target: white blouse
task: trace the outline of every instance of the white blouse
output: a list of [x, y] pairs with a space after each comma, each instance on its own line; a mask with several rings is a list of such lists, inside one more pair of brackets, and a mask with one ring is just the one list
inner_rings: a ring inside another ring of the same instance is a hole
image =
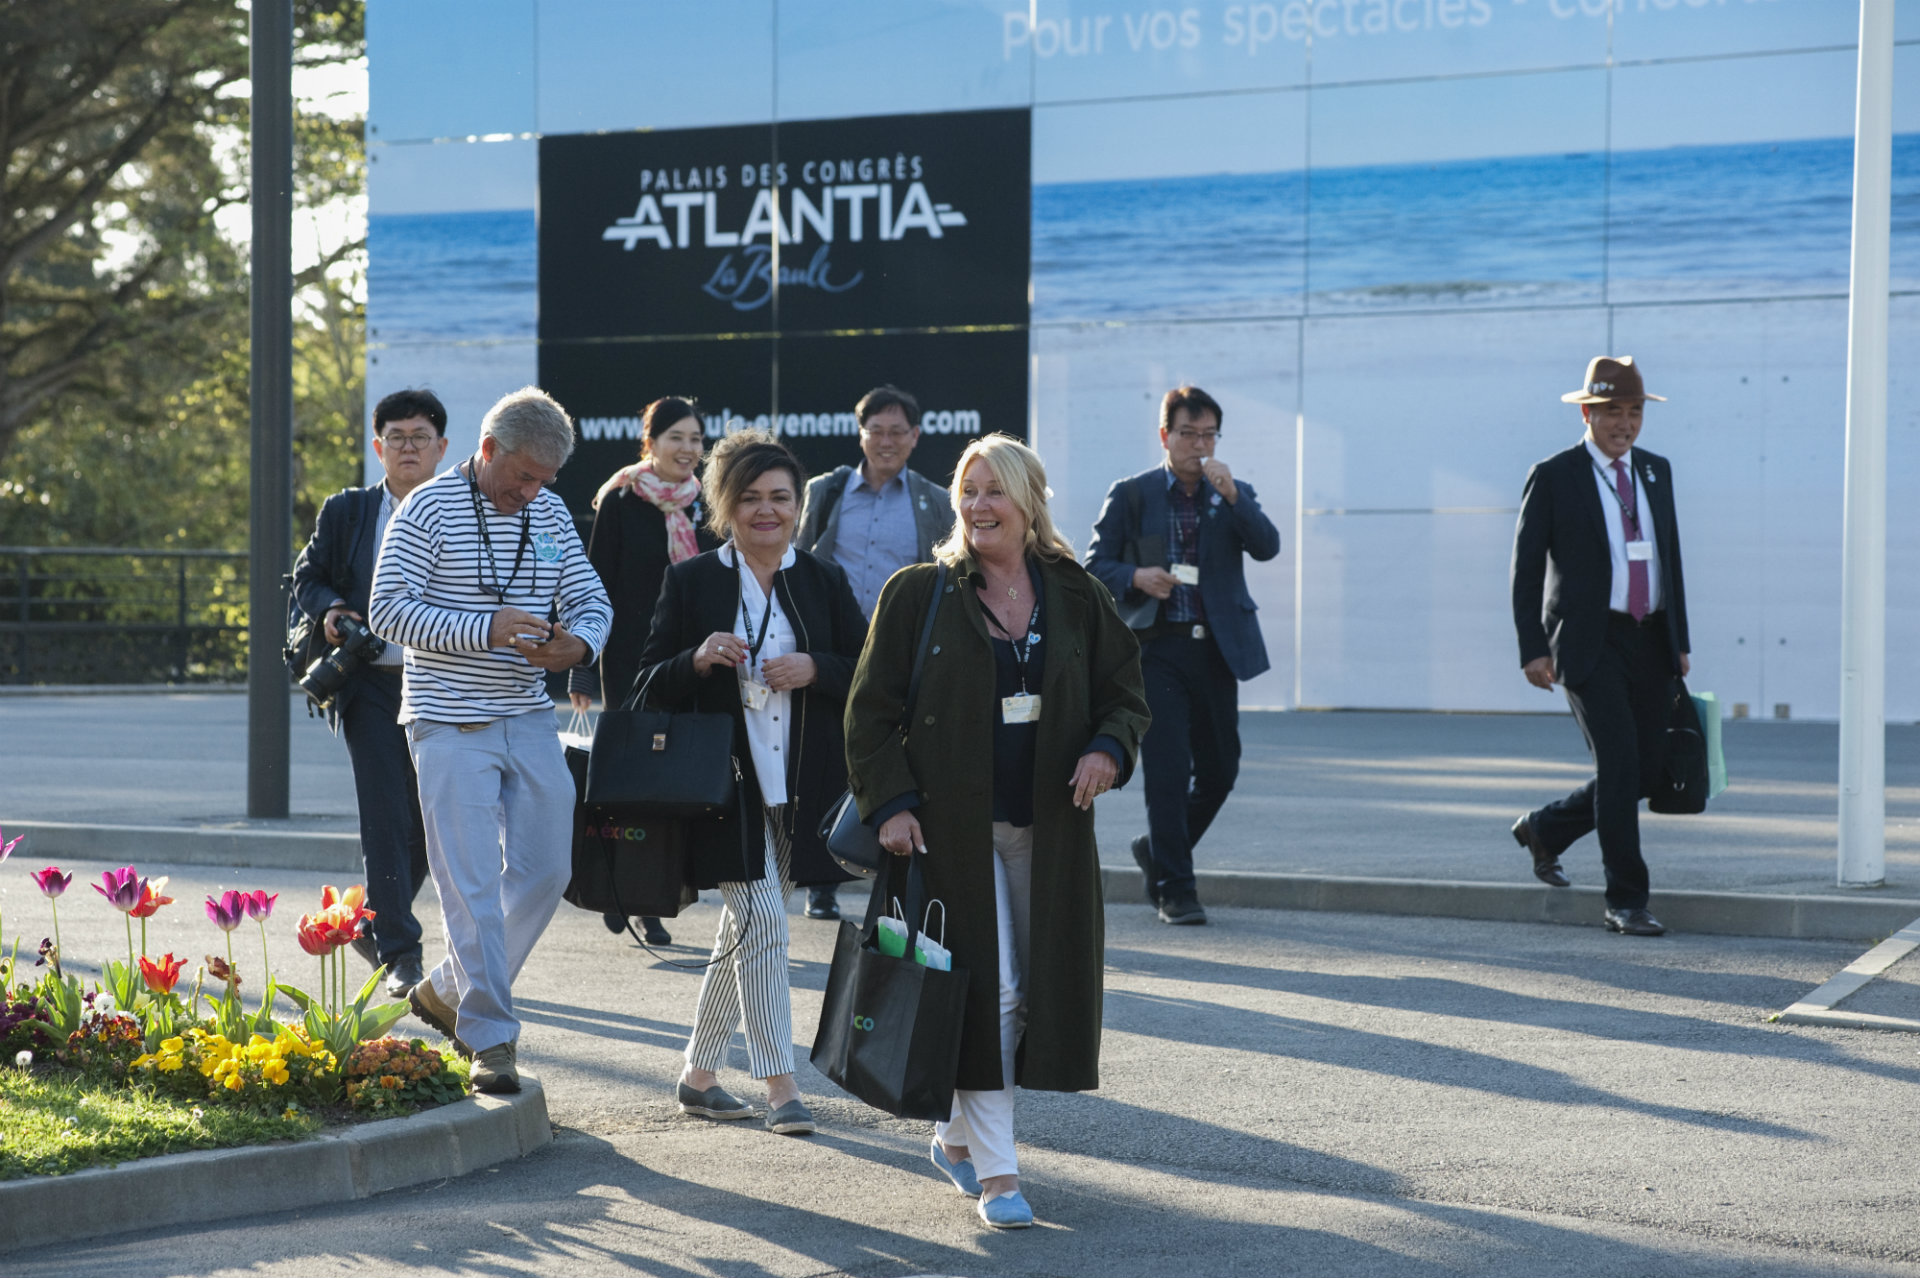
[[[743, 705], [749, 749], [759, 783], [762, 801], [768, 807], [787, 803], [787, 760], [790, 735], [792, 692], [772, 690], [759, 710]], [[761, 671], [767, 661], [796, 652], [798, 639], [775, 591], [765, 638], [757, 657], [736, 668], [736, 678], [743, 686], [750, 677], [765, 684]], [[761, 620], [769, 601], [751, 568], [738, 567], [734, 545], [730, 540], [718, 552], [721, 562], [735, 568], [741, 583], [741, 607], [734, 629], [744, 642], [750, 625], [757, 641], [760, 637]], [[791, 567], [797, 557], [790, 546], [781, 561], [781, 571]]]

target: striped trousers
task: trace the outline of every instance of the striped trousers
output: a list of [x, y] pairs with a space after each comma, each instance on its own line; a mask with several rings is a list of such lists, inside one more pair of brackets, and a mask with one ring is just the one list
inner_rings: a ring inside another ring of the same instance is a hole
[[[786, 899], [791, 889], [791, 858], [783, 826], [784, 806], [766, 807], [766, 875], [754, 882], [721, 882], [723, 909], [713, 952], [717, 956], [733, 949], [706, 969], [699, 994], [694, 1027], [684, 1058], [692, 1068], [714, 1072], [721, 1070], [728, 1046], [744, 1014], [751, 1077], [760, 1079], [794, 1072], [788, 951], [789, 941]], [[745, 939], [735, 948], [743, 919], [750, 918]]]

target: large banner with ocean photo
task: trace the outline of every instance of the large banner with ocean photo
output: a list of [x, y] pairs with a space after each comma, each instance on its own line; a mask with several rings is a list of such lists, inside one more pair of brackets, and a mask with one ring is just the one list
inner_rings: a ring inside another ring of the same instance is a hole
[[[1283, 554], [1249, 575], [1275, 669], [1243, 687], [1246, 706], [1552, 710], [1562, 703], [1520, 680], [1505, 575], [1515, 510], [1527, 466], [1579, 438], [1578, 414], [1558, 401], [1596, 353], [1636, 355], [1656, 393], [1642, 444], [1672, 459], [1687, 555], [1696, 683], [1752, 716], [1829, 717], [1837, 712], [1840, 531], [1856, 7], [1852, 0], [778, 0], [414, 0], [372, 6], [370, 394], [426, 382], [449, 399], [460, 456], [493, 396], [540, 379], [582, 420], [583, 448], [560, 482], [571, 503], [632, 454], [638, 408], [659, 393], [697, 394], [714, 419], [765, 420], [819, 468], [858, 459], [846, 415], [875, 381], [906, 385], [937, 415], [914, 463], [937, 479], [974, 430], [1025, 430], [1047, 460], [1059, 523], [1080, 546], [1111, 480], [1154, 463], [1158, 397], [1190, 379], [1226, 405], [1221, 457], [1255, 486], [1283, 531]], [[1889, 485], [1920, 486], [1920, 4], [1898, 13]], [[1920, 595], [1920, 506], [1894, 501], [1889, 532], [1889, 716], [1919, 719]]]

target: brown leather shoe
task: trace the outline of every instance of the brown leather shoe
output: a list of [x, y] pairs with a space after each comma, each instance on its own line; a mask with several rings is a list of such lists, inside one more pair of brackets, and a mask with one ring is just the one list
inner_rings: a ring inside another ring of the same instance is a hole
[[1542, 847], [1531, 825], [1530, 814], [1519, 818], [1510, 829], [1515, 840], [1532, 855], [1534, 877], [1549, 885], [1556, 887], [1566, 887], [1571, 884], [1559, 865], [1558, 855], [1547, 851]]

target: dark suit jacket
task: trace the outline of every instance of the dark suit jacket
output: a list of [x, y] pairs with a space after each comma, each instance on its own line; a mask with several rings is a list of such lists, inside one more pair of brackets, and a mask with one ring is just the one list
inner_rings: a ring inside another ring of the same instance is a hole
[[[569, 673], [569, 691], [604, 697], [606, 706], [619, 706], [632, 689], [649, 628], [670, 561], [665, 513], [625, 485], [603, 499], [593, 523], [588, 548], [589, 559], [597, 571], [613, 607], [613, 622], [597, 668], [581, 665]], [[697, 499], [692, 509], [697, 544], [702, 552], [716, 549], [720, 543], [703, 525], [704, 507]]]
[[[794, 883], [836, 883], [849, 879], [827, 851], [817, 827], [847, 788], [847, 771], [842, 718], [852, 675], [866, 638], [867, 623], [841, 568], [798, 550], [793, 566], [776, 574], [774, 588], [795, 632], [798, 651], [812, 655], [818, 669], [817, 682], [794, 693], [787, 756], [787, 820]], [[703, 678], [694, 670], [693, 653], [711, 633], [738, 633], [741, 588], [738, 572], [712, 551], [668, 568], [640, 664], [651, 705], [726, 714], [733, 718], [735, 749], [748, 799], [744, 838], [737, 822], [694, 827], [690, 833], [689, 876], [695, 887], [710, 888], [724, 881], [755, 881], [765, 876], [765, 824], [759, 784], [746, 737], [744, 712], [734, 671], [717, 667]]]
[[[1236, 479], [1237, 501], [1230, 505], [1203, 483], [1199, 546], [1200, 592], [1208, 625], [1230, 670], [1238, 680], [1250, 680], [1271, 666], [1257, 619], [1257, 607], [1244, 581], [1244, 555], [1263, 562], [1274, 558], [1281, 549], [1280, 534], [1261, 508], [1252, 485]], [[1107, 586], [1124, 611], [1151, 598], [1132, 586], [1132, 576], [1138, 567], [1168, 567], [1167, 561], [1144, 565], [1127, 559], [1127, 547], [1143, 535], [1160, 538], [1168, 547], [1167, 469], [1161, 466], [1113, 484], [1096, 521], [1086, 567]], [[1137, 526], [1131, 518], [1128, 487], [1138, 485], [1140, 517]], [[1158, 606], [1151, 613], [1155, 623], [1164, 613]]]
[[[1550, 655], [1558, 682], [1576, 687], [1590, 675], [1604, 646], [1612, 584], [1612, 567], [1606, 520], [1619, 515], [1606, 509], [1597, 486], [1592, 457], [1582, 442], [1533, 466], [1527, 478], [1516, 529], [1511, 568], [1512, 604], [1522, 664]], [[1680, 654], [1690, 652], [1681, 546], [1669, 462], [1636, 446], [1630, 455], [1652, 515], [1674, 673], [1680, 673]]]
[[[375, 562], [378, 514], [383, 494], [381, 486], [369, 488], [348, 488], [328, 498], [320, 510], [312, 536], [299, 555], [294, 569], [293, 588], [301, 609], [318, 624], [337, 600], [362, 617], [367, 617]], [[329, 710], [329, 720], [333, 722], [356, 693], [363, 679], [358, 674], [346, 682]]]

